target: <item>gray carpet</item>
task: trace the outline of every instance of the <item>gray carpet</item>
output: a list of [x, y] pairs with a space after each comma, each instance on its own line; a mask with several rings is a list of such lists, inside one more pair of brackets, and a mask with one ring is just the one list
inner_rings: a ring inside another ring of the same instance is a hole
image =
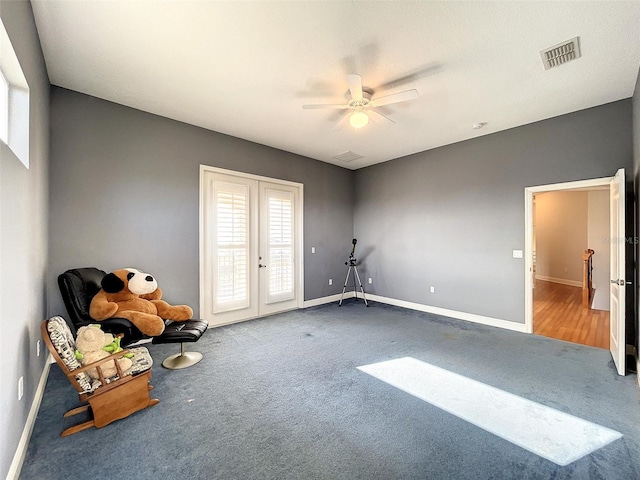
[[[369, 309], [351, 299], [339, 309], [334, 303], [210, 330], [191, 349], [204, 352], [204, 360], [194, 367], [172, 372], [159, 366], [163, 358], [178, 350], [177, 345], [147, 345], [155, 361], [152, 392], [162, 403], [99, 430], [91, 429], [64, 439], [58, 435], [71, 422], [61, 414], [76, 404], [77, 396], [57, 366], [53, 364], [22, 472], [21, 479], [349, 479], [640, 479], [640, 423], [639, 392], [632, 375], [619, 378], [606, 351], [373, 303]], [[358, 366], [409, 355], [487, 384], [621, 432], [624, 437], [567, 466], [560, 467], [357, 370]]]

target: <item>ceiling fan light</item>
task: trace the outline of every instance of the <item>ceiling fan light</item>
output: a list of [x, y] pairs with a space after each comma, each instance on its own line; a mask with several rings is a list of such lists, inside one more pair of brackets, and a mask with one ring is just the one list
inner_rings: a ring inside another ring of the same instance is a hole
[[357, 129], [361, 128], [367, 125], [369, 120], [368, 116], [363, 111], [358, 111], [353, 113], [350, 117], [349, 121], [351, 126]]

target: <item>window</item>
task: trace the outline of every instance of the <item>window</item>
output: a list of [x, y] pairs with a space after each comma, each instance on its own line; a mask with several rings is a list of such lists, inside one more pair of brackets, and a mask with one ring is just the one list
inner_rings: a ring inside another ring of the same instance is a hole
[[249, 299], [249, 188], [243, 185], [222, 182], [218, 182], [216, 186], [217, 228], [217, 263], [216, 286], [214, 312], [232, 310], [247, 306]]
[[268, 219], [268, 242], [267, 247], [269, 267], [269, 290], [267, 294], [270, 302], [294, 298], [294, 228], [293, 205], [294, 197], [293, 192], [267, 189], [266, 196], [268, 203], [267, 211]]
[[8, 132], [9, 110], [9, 86], [7, 81], [0, 68], [0, 140], [7, 144], [8, 144]]
[[0, 18], [0, 142], [6, 145], [23, 164], [29, 169], [29, 124], [30, 96], [28, 84], [3, 23]]

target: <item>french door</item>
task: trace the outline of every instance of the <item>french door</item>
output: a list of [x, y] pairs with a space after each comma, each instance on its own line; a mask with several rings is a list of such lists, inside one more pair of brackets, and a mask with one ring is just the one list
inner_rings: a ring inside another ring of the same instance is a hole
[[625, 308], [626, 304], [625, 293], [627, 282], [625, 278], [625, 248], [626, 244], [625, 221], [625, 169], [620, 169], [612, 179], [610, 185], [610, 273], [611, 277], [610, 284], [610, 349], [618, 374], [625, 375], [626, 371], [625, 359], [626, 353], [625, 324]]
[[301, 239], [302, 185], [202, 166], [201, 172], [201, 316], [212, 326], [227, 324], [300, 307], [302, 294], [301, 278]]

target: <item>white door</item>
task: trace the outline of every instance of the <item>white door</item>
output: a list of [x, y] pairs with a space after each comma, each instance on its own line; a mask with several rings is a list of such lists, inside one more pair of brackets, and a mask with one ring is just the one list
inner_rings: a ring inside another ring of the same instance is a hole
[[262, 181], [256, 177], [221, 173], [215, 169], [202, 169], [201, 174], [201, 316], [212, 326], [221, 325], [245, 320], [298, 307], [301, 296], [300, 250], [301, 238], [298, 216], [301, 212], [300, 187], [296, 185]]
[[259, 259], [260, 287], [259, 315], [264, 315], [295, 308], [297, 306], [295, 261], [297, 257], [296, 250], [295, 209], [298, 204], [298, 189], [294, 187], [264, 182], [260, 182], [260, 255]]
[[625, 351], [626, 347], [625, 334], [625, 247], [626, 243], [625, 228], [625, 178], [624, 169], [620, 169], [612, 180], [610, 187], [610, 234], [611, 240], [610, 257], [610, 270], [611, 274], [610, 291], [611, 300], [610, 313], [610, 350], [619, 375], [625, 375]]

